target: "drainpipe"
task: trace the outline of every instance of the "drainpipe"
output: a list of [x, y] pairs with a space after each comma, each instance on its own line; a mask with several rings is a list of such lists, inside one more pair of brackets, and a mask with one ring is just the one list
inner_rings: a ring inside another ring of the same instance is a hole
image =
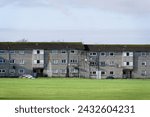
[[67, 74], [66, 72], [66, 77], [70, 77], [69, 72], [70, 72], [69, 69], [69, 62], [70, 64], [69, 59], [70, 61], [69, 56], [69, 48], [67, 46], [67, 65], [66, 70]]

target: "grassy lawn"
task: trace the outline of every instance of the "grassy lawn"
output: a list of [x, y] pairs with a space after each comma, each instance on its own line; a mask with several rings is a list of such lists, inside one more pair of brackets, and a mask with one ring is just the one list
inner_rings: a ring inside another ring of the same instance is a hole
[[32, 80], [33, 79], [16, 79], [0, 78], [0, 99], [3, 100], [33, 100], [84, 100], [144, 100], [149, 99], [150, 101], [150, 80], [125, 80], [127, 79], [121, 80], [111, 80], [81, 79], [76, 78], [78, 79], [73, 78], [69, 79], [65, 78], [43, 78], [45, 79], [40, 78]]

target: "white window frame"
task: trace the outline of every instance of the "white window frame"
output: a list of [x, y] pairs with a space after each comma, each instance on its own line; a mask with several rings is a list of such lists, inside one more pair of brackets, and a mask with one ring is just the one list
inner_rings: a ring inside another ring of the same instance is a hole
[[97, 65], [96, 61], [90, 61], [90, 66], [96, 66]]
[[5, 50], [0, 50], [0, 54], [5, 54]]
[[57, 74], [58, 72], [59, 74], [59, 70], [57, 69], [53, 69], [52, 72], [53, 73]]
[[[109, 52], [109, 56], [115, 56], [115, 52]], [[112, 54], [114, 55], [111, 55]]]
[[66, 73], [66, 69], [60, 69], [60, 71], [59, 69], [60, 73]]
[[78, 73], [78, 70], [73, 68], [72, 70], [71, 68], [71, 72], [74, 73]]
[[15, 50], [10, 50], [9, 53], [11, 54], [15, 54]]
[[[114, 74], [114, 72], [115, 71], [110, 71], [110, 75], [115, 75]], [[112, 72], [112, 74], [111, 73]]]
[[0, 69], [0, 73], [2, 74], [7, 72], [6, 71], [5, 69]]
[[146, 70], [142, 70], [141, 73], [142, 76], [147, 76], [147, 71]]
[[72, 54], [75, 54], [75, 50], [70, 50], [71, 55]]
[[89, 55], [92, 56], [97, 56], [97, 52], [90, 52]]
[[[123, 62], [123, 66], [133, 66], [133, 62], [125, 61], [127, 62]], [[129, 63], [129, 65], [126, 64]]]
[[19, 64], [23, 65], [25, 63], [24, 60], [25, 59], [21, 59]]
[[[106, 71], [101, 71], [101, 75], [102, 75], [106, 75]], [[105, 74], [103, 74], [103, 73], [104, 73]]]
[[78, 63], [78, 60], [76, 59], [72, 59], [71, 58], [70, 63], [74, 64]]
[[147, 56], [147, 53], [145, 52], [141, 52], [141, 56]]
[[96, 75], [96, 71], [92, 71], [91, 70], [90, 75]]
[[[20, 69], [18, 71], [19, 74], [24, 74], [25, 73], [25, 69]], [[20, 71], [22, 70], [23, 72]]]
[[[100, 56], [106, 56], [106, 52], [101, 52], [100, 51]], [[104, 55], [101, 54], [103, 53]]]
[[59, 64], [59, 60], [57, 59], [53, 59], [52, 62], [54, 64]]
[[22, 55], [26, 53], [22, 50], [20, 50], [19, 53], [20, 54]]
[[110, 61], [109, 65], [111, 66], [115, 65], [115, 62], [114, 61]]
[[4, 59], [0, 59], [0, 64], [6, 63], [6, 60]]
[[[11, 64], [15, 64], [15, 59], [10, 59], [9, 63]], [[13, 62], [12, 63], [12, 61], [13, 61]]]
[[[133, 57], [133, 52], [127, 52], [123, 52], [123, 56], [125, 57], [126, 55], [126, 57]], [[127, 53], [130, 55], [128, 56], [127, 55]]]
[[[100, 64], [100, 66], [106, 66], [106, 62], [105, 61], [101, 61]], [[105, 64], [102, 64], [103, 63]]]
[[61, 50], [61, 54], [66, 54], [68, 52], [65, 50]]
[[[61, 62], [63, 64], [67, 64], [67, 59], [62, 59]], [[64, 63], [64, 61], [65, 61], [65, 62]]]
[[51, 50], [51, 53], [54, 54], [58, 54], [58, 50]]

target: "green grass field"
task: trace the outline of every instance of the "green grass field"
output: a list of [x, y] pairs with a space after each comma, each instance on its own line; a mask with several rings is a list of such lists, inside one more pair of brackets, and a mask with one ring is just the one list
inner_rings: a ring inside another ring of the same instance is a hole
[[0, 99], [3, 100], [143, 100], [150, 99], [150, 80], [131, 80], [127, 79], [121, 80], [114, 80], [116, 79], [110, 80], [83, 79], [75, 78], [69, 78], [71, 79], [63, 78], [40, 78], [32, 80], [33, 79], [16, 79], [0, 78]]

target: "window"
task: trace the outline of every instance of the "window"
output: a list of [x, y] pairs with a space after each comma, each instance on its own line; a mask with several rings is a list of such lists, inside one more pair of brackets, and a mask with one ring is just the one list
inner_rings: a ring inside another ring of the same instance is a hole
[[141, 56], [146, 56], [146, 52], [141, 52]]
[[19, 54], [24, 54], [24, 51], [19, 51]]
[[10, 50], [9, 53], [11, 54], [15, 54], [15, 51], [14, 50]]
[[68, 52], [65, 51], [67, 50], [61, 50], [61, 54], [62, 52], [63, 54]]
[[34, 64], [44, 64], [44, 60], [34, 60]]
[[101, 75], [105, 75], [106, 73], [107, 72], [103, 71], [102, 70]]
[[71, 50], [71, 53], [74, 54], [76, 52], [73, 50]]
[[59, 60], [53, 59], [52, 63], [54, 64], [58, 64], [59, 62]]
[[37, 64], [41, 63], [40, 62], [40, 60], [37, 60]]
[[101, 62], [100, 63], [101, 66], [105, 66], [105, 62], [103, 61]]
[[58, 69], [54, 69], [53, 72], [54, 73], [58, 73]]
[[52, 54], [58, 54], [58, 50], [52, 50], [52, 52], [51, 50]]
[[24, 64], [24, 60], [22, 60], [24, 59], [20, 60], [20, 64]]
[[114, 52], [110, 52], [109, 54], [110, 56], [114, 56]]
[[62, 59], [61, 63], [64, 64], [68, 63], [67, 62], [67, 60], [66, 59]]
[[148, 75], [147, 74], [146, 70], [142, 70], [144, 71], [141, 71], [141, 75], [144, 76]]
[[95, 66], [96, 64], [96, 62], [90, 62], [91, 67], [92, 66]]
[[6, 73], [6, 70], [4, 69], [0, 69], [0, 73]]
[[12, 58], [10, 61], [10, 64], [14, 64], [15, 62], [14, 58], [13, 60]]
[[25, 70], [24, 69], [20, 69], [19, 68], [18, 73], [23, 74], [25, 73]]
[[4, 54], [6, 52], [4, 50], [0, 50], [0, 54]]
[[9, 72], [10, 74], [14, 74], [15, 72], [15, 70], [14, 69], [10, 69]]
[[44, 54], [44, 50], [33, 50], [33, 54]]
[[110, 71], [110, 75], [113, 75], [115, 73], [112, 71]]
[[144, 62], [146, 61], [142, 62], [142, 66], [146, 66], [146, 62]]
[[110, 65], [115, 65], [114, 61], [110, 61]]
[[89, 73], [92, 75], [96, 75], [96, 71], [93, 71]]
[[74, 59], [69, 61], [72, 63], [78, 63], [78, 60]]
[[7, 62], [5, 60], [5, 59], [0, 59], [0, 64]]
[[78, 73], [78, 69], [71, 69], [71, 72], [74, 73]]
[[66, 69], [60, 69], [60, 73], [66, 73]]
[[102, 56], [106, 56], [106, 53], [105, 52], [101, 52], [100, 55]]
[[95, 52], [90, 52], [89, 55], [92, 56], [97, 56], [97, 53]]
[[126, 65], [129, 66], [130, 64], [130, 62], [126, 62]]
[[123, 52], [123, 56], [133, 56], [133, 52]]
[[123, 62], [124, 66], [133, 66], [133, 62], [124, 62], [124, 64]]

